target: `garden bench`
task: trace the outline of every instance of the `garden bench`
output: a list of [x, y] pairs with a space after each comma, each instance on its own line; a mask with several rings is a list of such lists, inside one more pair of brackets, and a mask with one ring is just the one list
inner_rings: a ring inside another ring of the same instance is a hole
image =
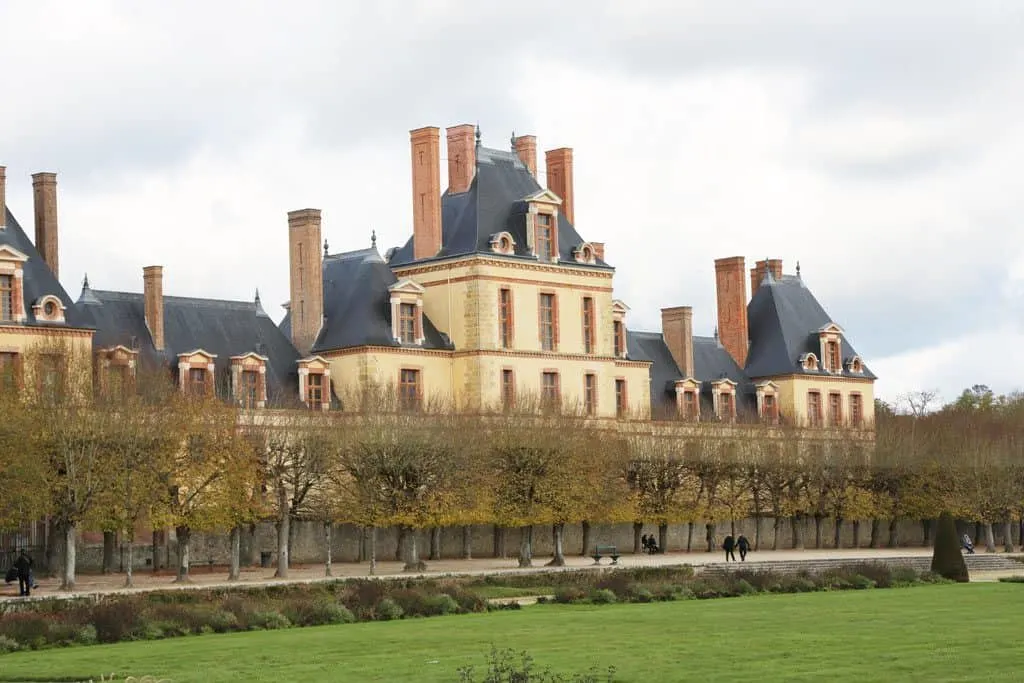
[[601, 558], [605, 555], [611, 556], [611, 565], [617, 565], [620, 555], [617, 551], [617, 547], [612, 545], [599, 545], [594, 548], [592, 556], [594, 560], [594, 564], [600, 564]]

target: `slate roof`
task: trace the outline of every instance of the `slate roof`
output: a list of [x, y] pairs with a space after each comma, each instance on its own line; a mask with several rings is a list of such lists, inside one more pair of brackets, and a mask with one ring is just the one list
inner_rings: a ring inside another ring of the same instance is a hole
[[[27, 256], [29, 260], [23, 264], [23, 289], [26, 318], [24, 322], [13, 324], [46, 327], [63, 326], [79, 328], [90, 328], [87, 320], [81, 315], [68, 295], [11, 212], [6, 209], [6, 229], [0, 231], [0, 245], [7, 245]], [[41, 298], [47, 295], [57, 296], [65, 307], [65, 323], [57, 323], [37, 321], [31, 307]]]
[[284, 335], [262, 309], [258, 297], [252, 302], [244, 302], [182, 297], [164, 296], [164, 323], [165, 351], [157, 353], [145, 320], [143, 294], [91, 289], [86, 282], [77, 303], [81, 313], [97, 331], [94, 337], [94, 347], [102, 348], [118, 345], [137, 348], [143, 357], [165, 362], [172, 368], [177, 366], [177, 354], [202, 349], [217, 356], [215, 362], [218, 381], [229, 371], [231, 357], [254, 351], [268, 358], [266, 379], [269, 400], [298, 395], [297, 361], [299, 356], [288, 337]]
[[[750, 341], [745, 371], [749, 377], [765, 377], [790, 374], [823, 375], [836, 376], [823, 370], [811, 371], [803, 369], [798, 359], [805, 353], [813, 352], [821, 364], [821, 348], [817, 330], [834, 322], [813, 295], [800, 277], [784, 275], [781, 280], [775, 280], [769, 272], [753, 295], [748, 307], [748, 330]], [[844, 334], [841, 341], [842, 376], [872, 379], [877, 379], [864, 364], [862, 373], [853, 374], [846, 370], [846, 362], [857, 354]]]
[[[537, 260], [527, 249], [526, 220], [527, 205], [523, 199], [543, 189], [515, 153], [483, 147], [476, 147], [476, 173], [468, 191], [454, 195], [447, 191], [442, 195], [442, 247], [435, 259], [476, 253], [484, 253], [503, 258]], [[610, 266], [599, 259], [595, 265], [584, 266], [575, 262], [572, 251], [585, 241], [560, 211], [558, 218], [558, 235], [559, 259], [562, 265], [606, 268]], [[492, 253], [490, 245], [492, 236], [503, 231], [509, 232], [516, 243], [514, 255], [504, 256]], [[414, 262], [413, 240], [411, 237], [405, 245], [396, 249], [387, 262], [394, 267]]]
[[[392, 336], [390, 293], [388, 288], [398, 281], [388, 264], [381, 257], [375, 247], [366, 249], [326, 256], [323, 262], [323, 279], [324, 325], [313, 348], [313, 353], [331, 350], [369, 345], [396, 347], [401, 346]], [[413, 348], [438, 349], [449, 349], [453, 348], [446, 336], [439, 332], [425, 314], [423, 320], [424, 344]], [[290, 313], [285, 316], [280, 325], [280, 331], [286, 338], [290, 338]]]

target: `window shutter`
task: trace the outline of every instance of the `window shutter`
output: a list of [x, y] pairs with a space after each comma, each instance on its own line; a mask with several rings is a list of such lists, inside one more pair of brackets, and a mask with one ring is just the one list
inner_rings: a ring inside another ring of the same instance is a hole
[[558, 347], [560, 340], [560, 336], [559, 331], [560, 327], [559, 322], [559, 304], [557, 295], [553, 294], [552, 297], [552, 312], [553, 330], [554, 350], [558, 351]]

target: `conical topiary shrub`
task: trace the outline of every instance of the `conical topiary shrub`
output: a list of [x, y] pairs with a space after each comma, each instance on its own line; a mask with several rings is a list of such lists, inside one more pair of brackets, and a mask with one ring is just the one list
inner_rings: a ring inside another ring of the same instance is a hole
[[943, 511], [939, 519], [931, 566], [931, 570], [947, 579], [963, 582], [969, 582], [969, 576], [966, 563], [962, 554], [954, 520], [951, 514]]

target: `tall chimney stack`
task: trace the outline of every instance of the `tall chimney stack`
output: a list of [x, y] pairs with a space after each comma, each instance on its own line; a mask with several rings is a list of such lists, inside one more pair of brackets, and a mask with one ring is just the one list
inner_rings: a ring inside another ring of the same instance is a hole
[[532, 135], [523, 135], [514, 138], [514, 151], [533, 176], [536, 177], [537, 171], [537, 146], [536, 137]]
[[442, 238], [441, 228], [440, 150], [440, 130], [436, 127], [425, 127], [410, 131], [412, 160], [413, 217], [413, 236], [414, 259], [432, 258], [440, 251]]
[[323, 290], [321, 245], [321, 211], [317, 209], [303, 209], [288, 212], [289, 236], [290, 300], [289, 306], [292, 343], [303, 357], [309, 355], [322, 327], [323, 317]]
[[684, 306], [662, 309], [662, 333], [666, 345], [684, 378], [695, 378], [693, 347], [692, 318], [692, 307]]
[[165, 347], [164, 322], [164, 306], [162, 288], [162, 266], [152, 265], [143, 268], [144, 276], [144, 309], [145, 321], [151, 335], [154, 346], [157, 351], [163, 351]]
[[569, 148], [560, 148], [545, 152], [547, 177], [547, 187], [562, 199], [561, 211], [570, 224], [575, 225], [574, 219], [573, 158], [573, 150]]
[[766, 263], [766, 269], [771, 272], [772, 276], [775, 281], [781, 281], [783, 274], [783, 261], [780, 259], [768, 259]]
[[468, 124], [447, 128], [448, 172], [448, 192], [454, 194], [467, 192], [475, 174], [476, 161], [475, 154], [475, 126]]
[[744, 256], [715, 259], [719, 337], [722, 344], [740, 367], [744, 369], [748, 347], [748, 332], [746, 286], [746, 273]]
[[56, 173], [42, 172], [32, 175], [34, 196], [35, 220], [35, 247], [55, 277], [59, 280], [57, 201]]
[[755, 267], [750, 269], [751, 288], [750, 295], [752, 299], [764, 279], [765, 274], [767, 270], [767, 261], [765, 260], [755, 262]]
[[6, 166], [0, 166], [0, 230], [4, 230], [6, 226]]

